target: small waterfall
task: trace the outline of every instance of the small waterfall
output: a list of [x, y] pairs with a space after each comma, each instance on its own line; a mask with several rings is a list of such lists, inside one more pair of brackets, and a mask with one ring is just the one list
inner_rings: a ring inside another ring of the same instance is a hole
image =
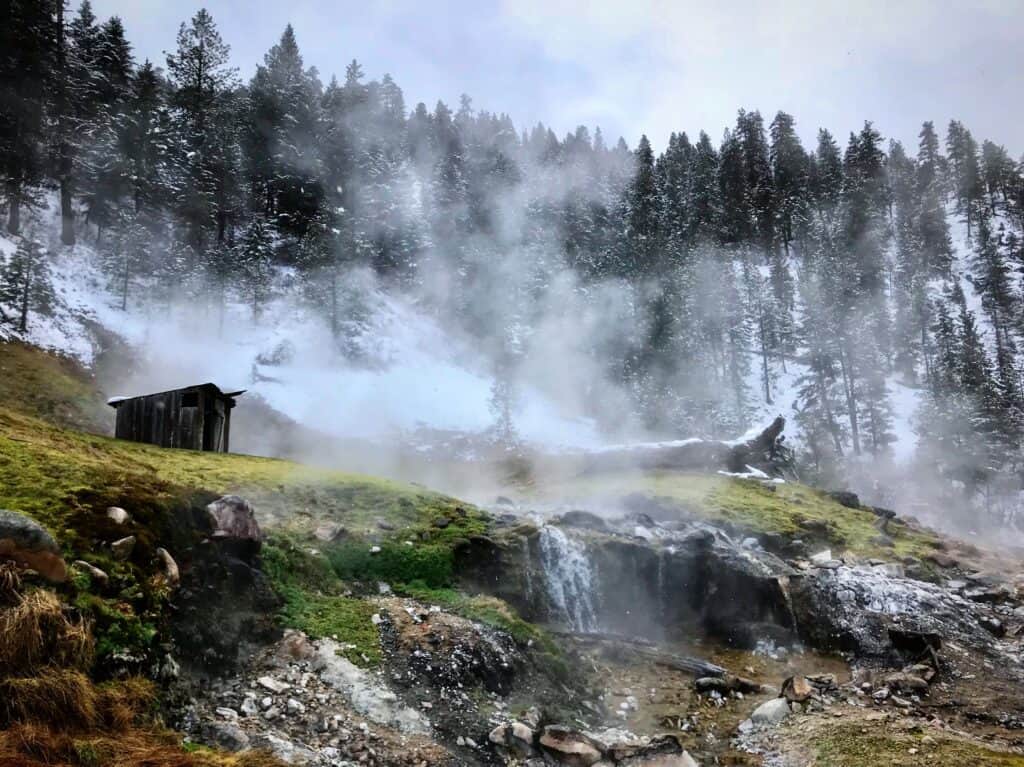
[[541, 563], [549, 597], [574, 631], [591, 632], [597, 630], [596, 593], [596, 582], [592, 565], [587, 556], [585, 546], [579, 541], [572, 539], [556, 526], [545, 525], [540, 528], [540, 549]]

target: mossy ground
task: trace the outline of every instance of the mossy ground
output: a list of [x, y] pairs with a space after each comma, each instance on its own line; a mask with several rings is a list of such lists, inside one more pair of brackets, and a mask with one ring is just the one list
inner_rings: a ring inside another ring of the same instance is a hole
[[885, 558], [911, 556], [920, 558], [935, 549], [936, 537], [928, 533], [912, 529], [898, 522], [890, 523], [891, 548], [876, 543], [879, 533], [874, 524], [878, 517], [868, 509], [859, 510], [843, 507], [823, 492], [797, 483], [788, 483], [767, 487], [758, 482], [711, 474], [653, 472], [648, 474], [622, 473], [590, 476], [555, 484], [532, 494], [537, 501], [556, 497], [562, 502], [598, 500], [603, 504], [637, 494], [684, 513], [728, 524], [751, 534], [781, 534], [795, 538], [807, 536], [806, 522], [824, 525], [826, 539], [839, 553], [845, 551], [858, 555]]
[[1024, 755], [993, 750], [973, 742], [933, 734], [926, 739], [924, 733], [902, 733], [857, 726], [833, 726], [819, 732], [811, 749], [817, 759], [813, 764], [831, 767], [922, 767], [934, 765], [961, 765], [975, 767], [1024, 767]]

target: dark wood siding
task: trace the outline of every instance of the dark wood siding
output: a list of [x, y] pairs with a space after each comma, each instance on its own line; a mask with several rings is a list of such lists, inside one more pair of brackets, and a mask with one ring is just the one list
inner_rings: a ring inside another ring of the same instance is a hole
[[112, 403], [117, 410], [115, 433], [117, 438], [175, 448], [228, 452], [231, 409], [235, 404], [233, 399], [225, 395], [213, 385], [203, 385], [127, 399]]

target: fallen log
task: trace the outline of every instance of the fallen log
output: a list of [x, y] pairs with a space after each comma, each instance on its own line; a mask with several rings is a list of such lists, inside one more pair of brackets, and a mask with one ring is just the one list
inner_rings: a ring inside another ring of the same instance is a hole
[[785, 419], [779, 415], [768, 427], [751, 439], [741, 442], [732, 442], [696, 439], [614, 446], [586, 453], [584, 457], [584, 473], [598, 473], [624, 469], [713, 471], [744, 472], [750, 467], [777, 476], [785, 472], [789, 463], [789, 449], [783, 446]]

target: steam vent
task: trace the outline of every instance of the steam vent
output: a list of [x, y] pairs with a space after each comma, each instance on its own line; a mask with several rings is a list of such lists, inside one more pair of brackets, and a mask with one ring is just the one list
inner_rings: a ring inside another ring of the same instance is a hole
[[227, 453], [229, 449], [230, 417], [236, 399], [244, 390], [224, 392], [211, 382], [179, 389], [133, 397], [114, 397], [107, 403], [117, 411], [115, 433], [116, 438], [168, 447]]

